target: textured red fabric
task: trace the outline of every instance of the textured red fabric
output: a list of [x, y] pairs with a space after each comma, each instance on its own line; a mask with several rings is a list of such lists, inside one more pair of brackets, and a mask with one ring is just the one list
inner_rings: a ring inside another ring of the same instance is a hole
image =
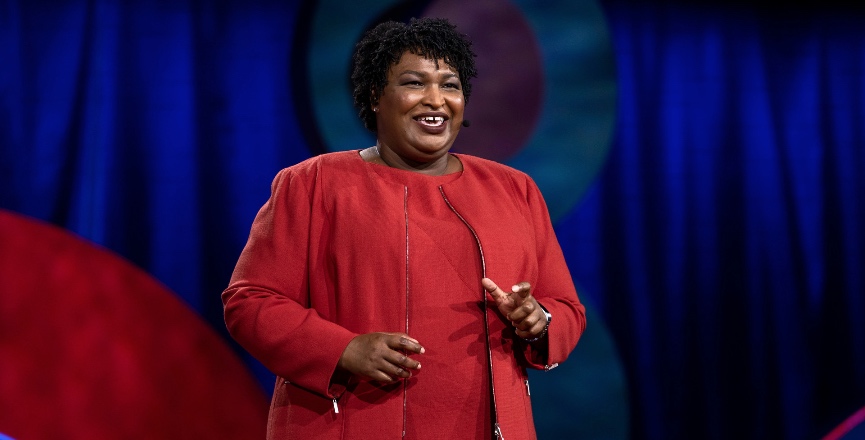
[[[442, 176], [430, 176], [394, 168], [376, 167], [378, 176], [407, 188], [408, 233], [410, 254], [406, 300], [408, 307], [405, 320], [409, 326], [404, 331], [422, 343], [426, 353], [414, 356], [423, 366], [405, 381], [406, 439], [441, 438], [459, 438], [486, 439], [492, 431], [490, 409], [489, 376], [482, 304], [486, 295], [480, 283], [482, 268], [477, 242], [465, 224], [453, 213], [437, 187], [460, 178], [459, 173]], [[380, 298], [385, 305], [389, 299]]]
[[[395, 170], [364, 162], [355, 151], [322, 155], [281, 171], [274, 181], [271, 196], [257, 216], [228, 288], [223, 294], [228, 330], [242, 345], [278, 375], [269, 421], [269, 438], [363, 439], [402, 438], [404, 402], [402, 384], [383, 386], [368, 382], [330, 383], [341, 353], [354, 335], [376, 331], [406, 331], [407, 298], [444, 294], [428, 279], [428, 291], [406, 293], [407, 286], [424, 289], [407, 281], [407, 265], [417, 264], [425, 252], [413, 248], [423, 234], [431, 235], [425, 244], [452, 239], [429, 224], [424, 231], [406, 227], [405, 201], [415, 195], [406, 186], [384, 174]], [[497, 408], [505, 439], [522, 440], [535, 438], [529, 398], [526, 394], [526, 367], [539, 368], [565, 361], [585, 328], [585, 309], [579, 302], [540, 193], [528, 175], [502, 165], [470, 156], [458, 155], [465, 168], [460, 177], [441, 185], [441, 191], [477, 233], [483, 249], [486, 275], [504, 287], [525, 280], [534, 286], [533, 294], [555, 316], [544, 344], [534, 348], [516, 338], [509, 323], [492, 307], [488, 312]], [[416, 417], [406, 433], [406, 439], [448, 438], [439, 432], [424, 430], [423, 421]], [[452, 338], [456, 350], [471, 350], [471, 338]], [[480, 306], [482, 269], [467, 285], [476, 288]], [[453, 417], [440, 407], [426, 415], [427, 419]], [[440, 329], [450, 337], [460, 330], [443, 321]], [[425, 376], [439, 387], [449, 386], [446, 377]], [[455, 401], [452, 411], [465, 411]], [[334, 411], [334, 398], [341, 410]]]
[[115, 255], [61, 229], [16, 214], [0, 211], [0, 431], [17, 439], [109, 439], [132, 438], [173, 439], [238, 439], [263, 438], [268, 401], [246, 368], [220, 337], [175, 295], [144, 272]]

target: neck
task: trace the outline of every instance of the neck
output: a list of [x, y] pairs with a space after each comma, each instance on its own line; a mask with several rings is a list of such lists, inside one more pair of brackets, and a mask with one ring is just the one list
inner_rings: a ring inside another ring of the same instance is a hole
[[401, 156], [386, 148], [381, 148], [379, 144], [373, 147], [374, 154], [383, 165], [399, 169], [416, 172], [429, 175], [443, 175], [459, 171], [460, 168], [458, 160], [447, 153], [440, 157], [428, 162], [422, 162], [409, 160]]

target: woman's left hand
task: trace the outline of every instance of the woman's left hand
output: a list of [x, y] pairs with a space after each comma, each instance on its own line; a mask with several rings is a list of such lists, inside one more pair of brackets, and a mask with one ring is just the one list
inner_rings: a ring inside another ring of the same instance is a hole
[[542, 333], [547, 324], [547, 319], [536, 299], [532, 296], [530, 283], [524, 281], [513, 286], [510, 293], [504, 291], [488, 278], [482, 278], [482, 284], [486, 291], [493, 297], [500, 312], [509, 320], [515, 328], [515, 334], [524, 339], [533, 339]]

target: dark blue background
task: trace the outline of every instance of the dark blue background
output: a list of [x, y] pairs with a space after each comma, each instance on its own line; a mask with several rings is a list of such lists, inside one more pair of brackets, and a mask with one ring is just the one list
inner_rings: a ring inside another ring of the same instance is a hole
[[[865, 12], [829, 3], [812, 7], [730, 3], [700, 4], [611, 0], [603, 3], [615, 52], [619, 97], [615, 132], [606, 165], [581, 202], [557, 222], [557, 231], [575, 279], [611, 331], [626, 371], [630, 403], [630, 434], [635, 439], [819, 438], [865, 402], [865, 65]], [[219, 298], [275, 172], [312, 154], [299, 124], [306, 112], [296, 60], [313, 4], [271, 1], [7, 1], [0, 2], [0, 207], [56, 223], [122, 254], [164, 282], [225, 335]], [[269, 375], [251, 362], [264, 383]]]

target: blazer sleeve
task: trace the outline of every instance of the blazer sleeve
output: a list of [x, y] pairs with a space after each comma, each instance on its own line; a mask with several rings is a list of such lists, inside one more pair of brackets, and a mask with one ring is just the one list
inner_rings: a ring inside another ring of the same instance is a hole
[[230, 334], [237, 342], [273, 373], [303, 388], [330, 398], [337, 397], [344, 389], [341, 385], [330, 382], [344, 348], [356, 334], [321, 317], [317, 311], [309, 307], [309, 287], [308, 254], [313, 207], [309, 186], [304, 178], [289, 168], [281, 171], [273, 181], [270, 198], [259, 211], [252, 225], [249, 237], [236, 265], [228, 287], [222, 294], [225, 321]]
[[531, 291], [536, 300], [550, 312], [552, 318], [546, 338], [534, 343], [524, 343], [524, 356], [530, 367], [541, 369], [553, 368], [565, 360], [575, 347], [586, 326], [585, 308], [580, 301], [549, 216], [547, 206], [540, 191], [534, 182], [527, 176], [526, 197], [530, 216], [534, 229], [539, 272], [537, 280]]

